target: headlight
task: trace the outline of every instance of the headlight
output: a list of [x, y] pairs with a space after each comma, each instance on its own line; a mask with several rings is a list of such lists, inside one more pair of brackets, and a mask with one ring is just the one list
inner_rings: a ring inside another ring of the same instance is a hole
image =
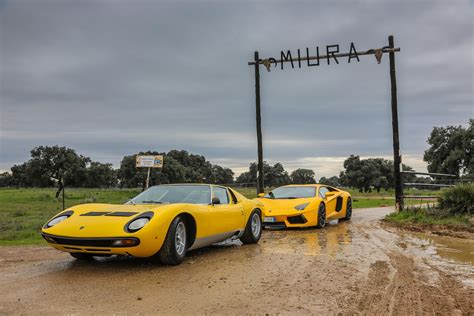
[[146, 217], [142, 217], [133, 221], [128, 224], [128, 230], [131, 232], [137, 231], [144, 227], [150, 220], [150, 219]]
[[64, 215], [60, 216], [59, 216], [53, 219], [47, 223], [47, 227], [51, 227], [67, 219], [70, 216]]
[[71, 216], [74, 212], [73, 210], [70, 210], [63, 212], [51, 220], [43, 226], [44, 229], [49, 228], [65, 220]]
[[303, 203], [305, 204], [301, 204], [294, 207], [295, 209], [301, 211], [305, 209], [309, 204], [310, 203]]

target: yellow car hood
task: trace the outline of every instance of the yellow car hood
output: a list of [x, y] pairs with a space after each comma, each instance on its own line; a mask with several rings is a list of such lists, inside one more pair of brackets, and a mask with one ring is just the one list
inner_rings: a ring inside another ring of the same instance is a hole
[[72, 237], [112, 237], [131, 236], [131, 234], [124, 231], [124, 226], [135, 217], [140, 214], [152, 210], [156, 213], [160, 209], [169, 205], [125, 205], [103, 204], [83, 204], [66, 209], [75, 212], [69, 218], [48, 229], [44, 227], [42, 231], [47, 234]]
[[259, 198], [258, 201], [264, 204], [265, 215], [269, 216], [288, 215], [294, 213], [301, 213], [301, 211], [296, 210], [295, 207], [302, 204], [309, 203], [309, 205], [304, 209], [306, 210], [310, 208], [312, 203], [314, 203], [316, 199], [314, 198], [309, 198], [287, 199], [279, 199]]

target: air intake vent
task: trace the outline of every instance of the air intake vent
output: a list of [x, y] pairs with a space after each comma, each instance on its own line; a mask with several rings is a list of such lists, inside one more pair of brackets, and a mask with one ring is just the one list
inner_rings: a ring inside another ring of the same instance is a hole
[[295, 216], [287, 217], [288, 222], [291, 224], [303, 224], [307, 222], [306, 218], [302, 215], [297, 215], [299, 216]]

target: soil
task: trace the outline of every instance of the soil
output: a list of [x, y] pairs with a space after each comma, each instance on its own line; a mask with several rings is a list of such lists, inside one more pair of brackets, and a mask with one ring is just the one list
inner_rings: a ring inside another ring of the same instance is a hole
[[470, 227], [465, 227], [449, 225], [424, 224], [420, 223], [412, 222], [406, 222], [402, 223], [389, 221], [383, 221], [383, 226], [390, 226], [398, 228], [402, 230], [406, 230], [416, 232], [421, 232], [441, 236], [448, 236], [452, 237], [470, 239], [474, 239], [474, 228]]
[[115, 314], [122, 313], [145, 314], [161, 313], [168, 314], [239, 314], [243, 313], [262, 314], [312, 314], [319, 313], [364, 314], [474, 314], [474, 240], [438, 236], [434, 239], [419, 233], [413, 233], [382, 225], [380, 221], [392, 208], [354, 209], [353, 219], [320, 229], [290, 230], [265, 230], [259, 245], [241, 245], [237, 240], [191, 252], [181, 265], [174, 267], [161, 266], [145, 260], [113, 257], [97, 259], [91, 262], [82, 262], [46, 246], [21, 246], [0, 248], [0, 314], [37, 314], [44, 313], [67, 314]]

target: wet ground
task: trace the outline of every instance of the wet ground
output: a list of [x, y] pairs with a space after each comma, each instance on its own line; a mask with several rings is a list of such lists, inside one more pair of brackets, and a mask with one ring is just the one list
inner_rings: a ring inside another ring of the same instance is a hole
[[183, 264], [176, 267], [164, 267], [140, 259], [118, 258], [99, 259], [93, 262], [77, 262], [68, 255], [43, 246], [2, 247], [0, 255], [0, 314], [72, 313], [76, 314], [161, 313], [171, 314], [184, 313], [258, 313], [307, 314], [320, 312], [374, 314], [474, 314], [474, 240], [404, 232], [380, 226], [380, 220], [391, 208], [354, 209], [353, 221], [332, 225], [321, 230], [265, 230], [260, 244], [243, 246], [238, 242], [231, 242], [191, 252]]

